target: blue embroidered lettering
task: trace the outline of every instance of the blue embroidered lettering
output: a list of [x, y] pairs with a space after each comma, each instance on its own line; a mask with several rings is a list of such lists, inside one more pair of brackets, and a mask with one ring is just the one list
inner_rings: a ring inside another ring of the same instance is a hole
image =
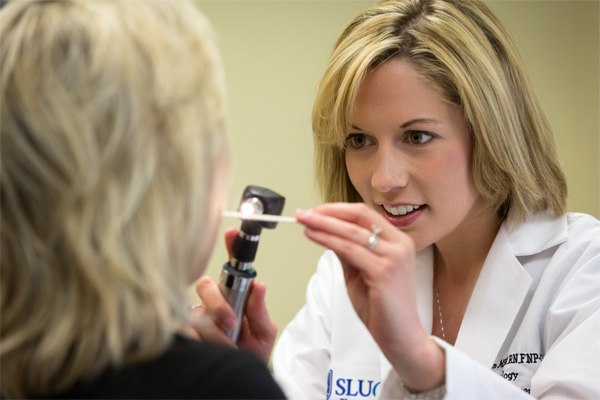
[[381, 381], [380, 381], [376, 383], [373, 388], [373, 393], [372, 391], [373, 396], [376, 396], [376, 391], [378, 386], [380, 385]]
[[364, 380], [360, 380], [360, 379], [358, 380], [359, 384], [359, 392], [362, 397], [367, 397], [371, 394], [371, 390], [373, 382], [372, 380], [367, 381], [369, 385], [367, 390], [365, 394], [363, 391], [363, 384]]
[[339, 396], [343, 395], [345, 394], [345, 390], [343, 386], [345, 379], [341, 378], [340, 378], [336, 380], [336, 385], [341, 392], [337, 390], [336, 390], [335, 394]]
[[348, 379], [347, 382], [347, 389], [346, 394], [349, 396], [357, 396], [358, 392], [358, 391], [351, 393], [351, 391], [352, 383], [353, 379]]
[[[352, 400], [352, 398], [357, 398], [365, 399], [375, 397], [377, 396], [377, 389], [381, 382], [372, 380], [351, 378], [339, 378], [335, 379], [334, 372], [331, 368], [327, 375], [327, 400], [329, 400], [332, 395], [340, 400]], [[333, 383], [335, 380], [335, 390], [333, 387]]]

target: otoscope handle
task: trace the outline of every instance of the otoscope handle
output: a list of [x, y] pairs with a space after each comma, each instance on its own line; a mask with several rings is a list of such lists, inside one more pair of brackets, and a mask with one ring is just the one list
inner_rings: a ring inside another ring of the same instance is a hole
[[235, 268], [228, 262], [224, 264], [219, 283], [220, 290], [227, 301], [231, 306], [236, 314], [237, 320], [236, 326], [230, 331], [226, 332], [227, 336], [231, 338], [236, 343], [240, 332], [244, 313], [248, 299], [250, 285], [258, 273], [252, 269], [240, 270]]
[[[252, 265], [255, 258], [262, 228], [275, 229], [277, 222], [243, 220], [239, 234], [235, 241], [231, 257], [231, 261], [224, 264], [219, 284], [221, 292], [234, 311], [237, 317], [237, 324], [234, 329], [226, 333], [233, 341], [237, 342], [248, 298], [250, 286], [256, 275]], [[240, 206], [240, 210], [258, 214], [281, 215], [286, 198], [266, 188], [250, 185], [245, 188]]]

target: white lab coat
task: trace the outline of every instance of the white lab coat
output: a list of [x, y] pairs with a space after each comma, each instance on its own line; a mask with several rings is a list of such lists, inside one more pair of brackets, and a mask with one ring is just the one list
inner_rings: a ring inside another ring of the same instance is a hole
[[[556, 219], [545, 212], [531, 218], [514, 230], [510, 230], [511, 214], [500, 229], [490, 250], [475, 287], [454, 346], [434, 338], [446, 351], [446, 399], [514, 399], [535, 397], [544, 399], [559, 398], [600, 399], [600, 221], [585, 214], [568, 214]], [[355, 312], [348, 297], [340, 264], [334, 253], [327, 250], [320, 260], [315, 274], [308, 285], [306, 304], [281, 334], [273, 356], [274, 375], [291, 399], [345, 399], [402, 398], [401, 381]], [[432, 300], [433, 254], [430, 246], [417, 253], [416, 278], [419, 316], [426, 331], [431, 332], [433, 313]]]

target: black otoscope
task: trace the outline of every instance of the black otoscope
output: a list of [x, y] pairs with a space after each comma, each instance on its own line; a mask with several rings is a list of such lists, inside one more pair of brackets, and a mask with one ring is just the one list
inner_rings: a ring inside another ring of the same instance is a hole
[[[220, 278], [219, 286], [222, 293], [233, 309], [237, 317], [237, 323], [234, 329], [226, 333], [235, 342], [237, 341], [248, 298], [248, 291], [251, 283], [257, 275], [252, 264], [255, 258], [262, 228], [275, 229], [277, 222], [243, 220], [239, 234], [234, 244], [231, 260], [223, 265], [223, 269]], [[243, 193], [239, 209], [243, 214], [258, 214], [281, 215], [285, 201], [284, 197], [268, 189], [257, 186], [247, 186]]]

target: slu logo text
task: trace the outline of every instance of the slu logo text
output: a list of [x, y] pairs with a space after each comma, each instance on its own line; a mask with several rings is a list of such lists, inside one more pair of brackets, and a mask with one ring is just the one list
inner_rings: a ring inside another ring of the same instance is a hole
[[355, 377], [351, 378], [334, 378], [333, 374], [333, 370], [329, 370], [327, 381], [327, 400], [329, 400], [332, 394], [342, 399], [355, 398], [372, 398], [376, 397], [377, 389], [381, 382], [381, 381], [368, 380], [364, 379], [359, 379]]

